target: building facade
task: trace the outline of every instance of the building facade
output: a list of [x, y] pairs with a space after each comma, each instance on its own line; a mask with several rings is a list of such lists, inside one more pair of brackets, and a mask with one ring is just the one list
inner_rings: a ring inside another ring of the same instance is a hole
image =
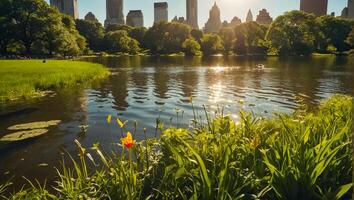
[[248, 14], [247, 12], [246, 22], [250, 22], [253, 21], [253, 15], [250, 9], [249, 8]]
[[347, 18], [348, 16], [348, 7], [347, 7], [343, 8], [343, 10], [341, 12], [341, 17], [343, 18]]
[[84, 19], [88, 21], [97, 22], [98, 22], [98, 20], [92, 12], [88, 12], [85, 16]]
[[128, 26], [137, 27], [143, 27], [144, 25], [144, 23], [143, 14], [141, 10], [132, 10], [127, 14], [126, 23]]
[[125, 23], [123, 11], [123, 0], [106, 0], [106, 14], [105, 27], [109, 26], [110, 25], [124, 25]]
[[261, 11], [260, 9], [258, 16], [257, 14], [256, 22], [260, 24], [266, 25], [270, 25], [273, 21], [273, 18], [270, 17], [269, 12], [268, 13], [266, 9], [262, 9]]
[[195, 29], [199, 29], [198, 20], [198, 0], [186, 0], [186, 17], [187, 23]]
[[305, 12], [307, 13], [311, 13], [316, 15], [317, 16], [327, 15], [328, 1], [329, 0], [301, 0], [300, 3], [300, 10]]
[[168, 22], [168, 3], [166, 2], [156, 2], [158, 3], [154, 3], [154, 23], [155, 23], [159, 22], [164, 21]]
[[175, 22], [187, 24], [187, 23], [184, 17], [180, 17], [176, 16], [172, 19], [172, 22]]
[[204, 31], [208, 33], [215, 33], [219, 31], [222, 25], [220, 17], [220, 10], [218, 6], [216, 5], [216, 1], [209, 13], [209, 18], [206, 24], [205, 23]]
[[56, 7], [57, 7], [60, 12], [71, 16], [75, 19], [78, 19], [79, 17], [78, 8], [78, 4], [77, 0], [50, 0], [50, 5]]
[[348, 13], [348, 18], [354, 19], [354, 0], [348, 0], [348, 7], [347, 5], [348, 11], [347, 10]]

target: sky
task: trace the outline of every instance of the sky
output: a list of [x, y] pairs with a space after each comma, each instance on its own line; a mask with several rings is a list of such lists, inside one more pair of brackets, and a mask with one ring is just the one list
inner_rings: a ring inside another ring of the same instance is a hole
[[[299, 9], [300, 5], [300, 0], [216, 0], [216, 1], [221, 11], [221, 21], [225, 20], [230, 21], [235, 16], [239, 17], [244, 22], [249, 8], [252, 12], [255, 18], [259, 11], [263, 8], [267, 9], [271, 17], [275, 18], [286, 11]], [[175, 16], [185, 16], [186, 10], [185, 0], [124, 0], [124, 15], [126, 16], [129, 10], [142, 10], [144, 17], [144, 25], [148, 27], [152, 26], [154, 17], [154, 8], [153, 6], [154, 2], [167, 1], [169, 6], [169, 17], [170, 21]], [[106, 0], [78, 0], [79, 13], [79, 17], [83, 18], [88, 12], [92, 12], [102, 24], [104, 21], [106, 16], [105, 5]], [[215, 1], [215, 0], [198, 0], [198, 7], [199, 27], [202, 28], [209, 17], [209, 11]], [[346, 5], [348, 0], [329, 0], [328, 13], [335, 12], [338, 16]]]

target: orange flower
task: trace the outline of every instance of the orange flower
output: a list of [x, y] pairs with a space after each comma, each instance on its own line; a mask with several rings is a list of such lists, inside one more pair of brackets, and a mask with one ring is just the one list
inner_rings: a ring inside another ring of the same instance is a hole
[[130, 132], [128, 132], [126, 137], [121, 139], [122, 144], [127, 148], [130, 149], [137, 143], [135, 142], [137, 141], [133, 140], [133, 138]]

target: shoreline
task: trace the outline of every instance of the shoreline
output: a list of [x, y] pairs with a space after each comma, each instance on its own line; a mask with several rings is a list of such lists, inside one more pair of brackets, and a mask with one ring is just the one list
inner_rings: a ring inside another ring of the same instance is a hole
[[102, 79], [108, 76], [110, 72], [102, 65], [83, 61], [63, 60], [46, 60], [33, 59], [29, 60], [0, 60], [0, 79], [2, 83], [0, 86], [0, 102], [5, 106], [14, 102], [19, 102], [23, 100], [35, 99], [52, 94], [58, 89], [73, 86], [77, 84], [81, 85], [88, 84], [96, 80]]

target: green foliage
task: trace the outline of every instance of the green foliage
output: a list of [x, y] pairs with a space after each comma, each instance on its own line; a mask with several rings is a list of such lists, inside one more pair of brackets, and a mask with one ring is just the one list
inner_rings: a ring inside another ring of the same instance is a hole
[[348, 36], [347, 41], [347, 43], [351, 45], [352, 48], [354, 48], [354, 26]]
[[[188, 25], [175, 22], [162, 22], [156, 23], [149, 29], [142, 27], [136, 28], [125, 25], [110, 25], [104, 29], [100, 23], [83, 20], [74, 21], [71, 17], [61, 14], [57, 9], [52, 7], [44, 0], [0, 0], [0, 55], [50, 56], [75, 56], [92, 51], [119, 52], [137, 54], [141, 48], [149, 51], [154, 54], [173, 54], [183, 52], [183, 43], [188, 39], [192, 38], [199, 43], [205, 55], [220, 53], [222, 49], [224, 54], [229, 54], [232, 49], [236, 55], [309, 55], [314, 52], [334, 53], [348, 51], [353, 47], [350, 32], [354, 26], [354, 22], [351, 20], [326, 16], [319, 17], [299, 11], [290, 11], [280, 16], [269, 26], [261, 25], [255, 22], [250, 22], [241, 24], [232, 29], [224, 26], [218, 33], [221, 39], [221, 44], [217, 44], [218, 41], [209, 40], [216, 37], [205, 36], [201, 30], [192, 29]], [[116, 34], [126, 32], [128, 36]], [[210, 43], [216, 42], [215, 46]], [[89, 47], [86, 48], [86, 41]]]
[[317, 19], [322, 35], [323, 34], [324, 38], [322, 46], [323, 50], [326, 50], [328, 46], [332, 45], [336, 48], [338, 52], [341, 52], [346, 51], [350, 49], [350, 45], [347, 43], [346, 39], [348, 36], [354, 25], [354, 22], [353, 22], [349, 20], [325, 15], [327, 16], [322, 16], [318, 18]]
[[36, 96], [42, 95], [44, 91], [53, 90], [67, 86], [88, 82], [107, 76], [108, 71], [100, 65], [96, 64], [82, 62], [49, 60], [44, 63], [40, 60], [0, 60], [0, 102], [5, 103], [6, 101], [23, 98], [30, 98]]
[[121, 30], [125, 31], [129, 33], [129, 32], [134, 28], [127, 25], [111, 24], [107, 26], [105, 30], [106, 30], [106, 33], [111, 32], [112, 32], [116, 31]]
[[270, 26], [266, 36], [266, 39], [270, 41], [272, 45], [278, 52], [281, 55], [287, 54], [292, 55], [309, 55], [316, 49], [317, 45], [317, 40], [320, 40], [321, 38], [318, 24], [316, 22], [316, 18], [314, 15], [305, 13], [301, 11], [290, 11], [276, 18], [274, 22]]
[[105, 31], [102, 25], [98, 22], [89, 21], [87, 20], [77, 19], [76, 22], [76, 27], [80, 34], [81, 35], [87, 40], [89, 48], [95, 51], [99, 51], [102, 50], [102, 45]]
[[111, 52], [120, 52], [125, 53], [136, 54], [140, 51], [139, 44], [136, 40], [130, 37], [129, 37], [127, 32], [123, 30], [117, 30], [119, 31], [109, 32], [107, 33], [105, 37], [105, 41], [107, 48], [108, 51]]
[[[296, 112], [292, 115], [276, 114], [275, 118], [271, 119], [256, 118], [249, 114], [241, 112], [239, 121], [235, 122], [228, 116], [217, 114], [213, 120], [206, 112], [206, 122], [200, 121], [196, 115], [193, 129], [182, 129], [171, 127], [165, 130], [159, 139], [145, 140], [136, 144], [133, 149], [128, 150], [123, 147], [121, 155], [104, 155], [98, 145], [94, 145], [89, 152], [79, 142], [75, 141], [79, 151], [79, 162], [69, 157], [73, 167], [69, 167], [63, 161], [63, 169], [58, 171], [59, 179], [55, 187], [56, 193], [50, 194], [44, 186], [30, 184], [30, 188], [13, 194], [12, 199], [30, 198], [47, 199], [199, 199], [299, 199], [307, 200], [320, 199], [350, 199], [352, 191], [353, 152], [352, 143], [353, 108], [352, 97], [336, 95], [320, 105], [317, 111], [312, 113]], [[88, 159], [97, 168], [93, 171], [88, 170]], [[0, 194], [5, 192], [7, 186], [0, 186]], [[95, 152], [98, 156], [92, 156], [91, 152]]]
[[201, 48], [199, 44], [196, 40], [192, 39], [186, 39], [182, 45], [183, 49], [183, 53], [184, 51], [185, 55], [192, 56], [196, 56], [201, 55], [201, 51], [200, 50]]
[[233, 41], [235, 37], [234, 30], [231, 28], [227, 27], [225, 28], [221, 28], [219, 32], [219, 36], [221, 37], [223, 46], [224, 48], [224, 54], [228, 55], [233, 48]]
[[[82, 52], [86, 46], [84, 38], [78, 34], [73, 21], [70, 17], [60, 14], [58, 10], [50, 6], [43, 0], [5, 0], [0, 2], [0, 18], [1, 26], [0, 41], [1, 53], [6, 55], [8, 53], [22, 54], [31, 55], [35, 54], [52, 56], [54, 54], [70, 56], [76, 55]], [[13, 50], [9, 51], [10, 47]]]
[[201, 40], [201, 46], [202, 52], [206, 55], [211, 55], [215, 54], [220, 53], [221, 49], [222, 51], [223, 49], [222, 41], [219, 35], [215, 34], [204, 34], [203, 38]]
[[249, 23], [244, 23], [236, 26], [234, 30], [235, 34], [235, 42], [234, 49], [235, 53], [240, 55], [247, 54], [266, 54], [268, 49], [267, 46], [264, 46], [264, 41], [267, 29], [267, 27], [263, 25], [261, 25], [255, 22], [247, 22]]
[[146, 46], [144, 44], [144, 38], [147, 31], [148, 30], [144, 27], [136, 27], [134, 28], [129, 32], [129, 36], [137, 41], [138, 41], [141, 46], [142, 47]]
[[197, 41], [199, 42], [197, 43], [201, 43], [201, 39], [203, 38], [203, 32], [200, 30], [196, 29], [192, 29], [191, 32], [191, 36]]
[[166, 54], [174, 53], [178, 53], [182, 51], [182, 44], [186, 39], [190, 38], [190, 27], [187, 25], [174, 22], [170, 23], [164, 22], [155, 23], [145, 34], [145, 43], [146, 47], [152, 51], [153, 53]]

